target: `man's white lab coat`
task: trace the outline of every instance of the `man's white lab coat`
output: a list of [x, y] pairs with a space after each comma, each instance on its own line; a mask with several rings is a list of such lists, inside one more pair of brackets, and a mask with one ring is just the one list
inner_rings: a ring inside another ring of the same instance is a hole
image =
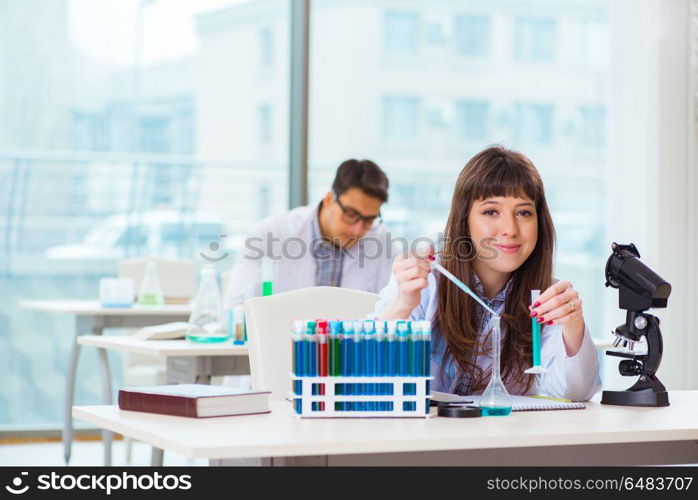
[[[238, 304], [253, 296], [260, 295], [262, 276], [262, 264], [263, 256], [269, 254], [273, 273], [273, 294], [300, 288], [315, 286], [316, 261], [310, 248], [313, 238], [313, 218], [317, 217], [318, 204], [296, 208], [284, 213], [269, 217], [261, 222], [251, 233], [245, 241], [244, 246], [231, 271], [228, 284], [226, 304]], [[394, 256], [390, 249], [389, 235], [386, 226], [382, 224], [371, 230], [356, 244], [343, 252], [341, 287], [377, 293], [388, 283]]]

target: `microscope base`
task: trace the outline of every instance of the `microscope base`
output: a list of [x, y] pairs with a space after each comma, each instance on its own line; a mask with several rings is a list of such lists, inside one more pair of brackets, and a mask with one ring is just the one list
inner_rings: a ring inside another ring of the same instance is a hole
[[670, 405], [667, 391], [657, 391], [650, 388], [638, 391], [627, 390], [623, 391], [603, 391], [602, 395], [601, 404], [628, 406], [655, 407], [668, 406]]

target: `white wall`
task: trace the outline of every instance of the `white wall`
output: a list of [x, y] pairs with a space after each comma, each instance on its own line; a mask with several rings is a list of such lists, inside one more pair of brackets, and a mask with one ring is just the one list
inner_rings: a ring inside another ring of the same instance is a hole
[[[696, 222], [698, 218], [693, 200], [698, 191], [693, 160], [691, 156], [693, 137], [692, 91], [689, 87], [689, 0], [617, 0], [612, 2], [611, 23], [612, 42], [611, 103], [611, 143], [609, 177], [609, 219], [607, 240], [636, 244], [645, 263], [673, 285], [668, 309], [652, 311], [660, 318], [664, 342], [664, 355], [658, 376], [670, 390], [698, 388], [695, 361], [698, 356], [693, 314], [696, 306]], [[624, 315], [617, 308], [617, 290], [608, 298], [613, 304], [606, 322], [614, 327], [624, 321]]]

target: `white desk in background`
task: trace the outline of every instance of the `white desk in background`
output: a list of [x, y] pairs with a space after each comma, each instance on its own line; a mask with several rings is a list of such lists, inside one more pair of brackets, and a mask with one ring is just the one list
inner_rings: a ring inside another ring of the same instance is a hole
[[[20, 302], [20, 306], [28, 309], [45, 312], [70, 314], [75, 317], [74, 335], [75, 339], [71, 349], [69, 368], [66, 384], [63, 433], [64, 456], [66, 463], [70, 461], [73, 432], [71, 410], [73, 403], [77, 368], [81, 345], [76, 340], [82, 335], [102, 335], [105, 328], [137, 328], [177, 321], [186, 321], [191, 313], [190, 304], [176, 305], [166, 305], [157, 307], [103, 308], [97, 300], [28, 300]], [[98, 348], [98, 353], [102, 379], [103, 402], [108, 405], [113, 402], [111, 386], [111, 374], [105, 348]], [[111, 463], [111, 433], [105, 432], [103, 436], [105, 444], [105, 464]]]
[[192, 343], [185, 340], [144, 340], [129, 336], [93, 335], [85, 335], [78, 337], [78, 344], [94, 347], [150, 356], [165, 360], [167, 369], [166, 380], [168, 384], [181, 383], [198, 383], [209, 384], [212, 376], [236, 375], [249, 374], [248, 350], [246, 346], [233, 345], [232, 342], [201, 344]]
[[75, 406], [73, 416], [114, 432], [190, 458], [207, 458], [212, 465], [226, 465], [226, 460], [262, 458], [262, 464], [275, 465], [631, 465], [698, 463], [698, 391], [671, 391], [669, 407], [649, 408], [600, 405], [598, 394], [585, 410], [513, 412], [509, 417], [486, 417], [471, 419], [434, 418], [302, 419], [293, 416], [290, 402], [271, 402], [271, 414], [197, 419], [119, 410], [117, 406]]
[[[249, 368], [248, 350], [246, 346], [233, 345], [232, 342], [203, 344], [196, 344], [181, 340], [145, 340], [127, 336], [97, 335], [84, 335], [78, 337], [78, 344], [96, 347], [100, 349], [110, 349], [130, 353], [146, 355], [166, 360], [166, 383], [170, 384], [187, 383], [197, 383], [210, 384], [211, 376], [240, 375], [250, 373]], [[159, 448], [153, 448], [152, 460], [154, 465], [162, 465], [163, 459], [163, 450]]]

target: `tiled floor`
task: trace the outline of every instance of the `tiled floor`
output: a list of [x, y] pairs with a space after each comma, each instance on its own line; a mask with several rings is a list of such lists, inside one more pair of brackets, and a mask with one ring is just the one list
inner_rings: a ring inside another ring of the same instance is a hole
[[[63, 449], [61, 442], [51, 442], [49, 443], [10, 444], [0, 445], [0, 466], [64, 466]], [[145, 443], [139, 442], [133, 442], [131, 461], [127, 464], [126, 457], [127, 452], [125, 441], [121, 440], [113, 442], [112, 451], [112, 465], [117, 466], [131, 465], [136, 466], [150, 466], [151, 447]], [[101, 441], [77, 441], [73, 444], [70, 466], [103, 466], [103, 450]], [[191, 460], [183, 456], [170, 452], [164, 452], [164, 466], [203, 466], [208, 465], [208, 461], [204, 459]]]

